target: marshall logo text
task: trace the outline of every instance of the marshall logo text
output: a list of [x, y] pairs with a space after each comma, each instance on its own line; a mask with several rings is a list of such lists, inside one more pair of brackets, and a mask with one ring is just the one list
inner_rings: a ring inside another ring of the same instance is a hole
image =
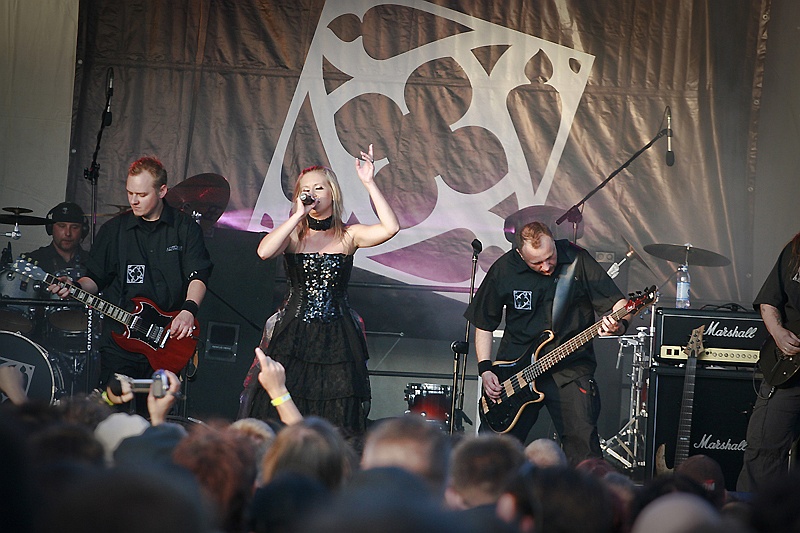
[[736, 451], [743, 452], [747, 446], [746, 440], [742, 440], [738, 443], [733, 442], [730, 438], [723, 442], [719, 439], [713, 440], [713, 434], [704, 434], [699, 443], [695, 443], [691, 446], [696, 449], [732, 451]]
[[758, 330], [758, 327], [750, 327], [745, 330], [740, 330], [737, 324], [731, 329], [726, 326], [720, 327], [720, 321], [714, 321], [712, 320], [705, 331], [704, 335], [709, 336], [754, 339]]

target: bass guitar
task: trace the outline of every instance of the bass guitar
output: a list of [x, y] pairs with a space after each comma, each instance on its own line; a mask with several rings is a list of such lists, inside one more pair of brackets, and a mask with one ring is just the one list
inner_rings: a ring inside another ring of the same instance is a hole
[[680, 414], [679, 418], [676, 445], [673, 465], [673, 469], [669, 469], [666, 465], [666, 454], [665, 445], [661, 444], [657, 450], [655, 460], [656, 474], [659, 475], [670, 472], [686, 460], [689, 456], [691, 431], [693, 416], [693, 405], [696, 377], [696, 367], [698, 359], [704, 355], [703, 336], [705, 325], [693, 329], [689, 342], [683, 350], [686, 355], [685, 372]]
[[154, 369], [164, 369], [179, 373], [195, 352], [199, 330], [199, 323], [195, 318], [193, 335], [178, 340], [170, 336], [169, 324], [179, 312], [164, 312], [155, 303], [144, 297], [132, 298], [136, 308], [131, 312], [127, 311], [83, 290], [79, 286], [63, 281], [25, 260], [19, 259], [10, 266], [13, 271], [38, 281], [42, 281], [49, 285], [56, 284], [68, 288], [71, 297], [124, 325], [125, 329], [123, 333], [112, 332], [112, 337], [116, 344], [124, 350], [144, 355]]
[[[769, 336], [764, 343], [760, 351], [759, 360], [759, 365], [762, 371], [764, 377], [764, 381], [771, 386], [778, 387], [790, 380], [800, 368], [800, 354], [792, 356], [786, 354], [781, 351], [773, 338]], [[787, 323], [786, 328], [796, 334], [800, 333], [800, 321]]]
[[[515, 426], [524, 408], [533, 403], [541, 402], [545, 395], [536, 389], [535, 380], [559, 362], [594, 338], [602, 324], [601, 320], [551, 351], [545, 353], [545, 346], [555, 338], [555, 332], [546, 329], [521, 358], [511, 362], [495, 361], [491, 370], [498, 377], [502, 390], [500, 398], [496, 400], [489, 398], [483, 391], [479, 404], [479, 413], [483, 422], [496, 433], [506, 433]], [[656, 294], [656, 287], [652, 286], [632, 296], [625, 306], [611, 313], [611, 317], [617, 320], [629, 314], [637, 312], [653, 302]]]

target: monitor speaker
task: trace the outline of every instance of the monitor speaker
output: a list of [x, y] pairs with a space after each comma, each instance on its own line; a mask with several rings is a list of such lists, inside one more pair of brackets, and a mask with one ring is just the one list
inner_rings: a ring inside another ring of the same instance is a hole
[[[745, 439], [748, 421], [756, 398], [752, 372], [735, 370], [698, 368], [696, 372], [689, 445], [689, 456], [703, 454], [717, 461], [722, 468], [728, 490], [735, 490], [736, 482], [743, 463], [743, 454], [747, 444]], [[657, 474], [655, 456], [659, 446], [664, 444], [667, 467], [673, 468], [685, 378], [684, 367], [652, 367], [649, 383], [647, 432], [645, 466], [648, 480]]]
[[198, 315], [201, 330], [197, 369], [193, 379], [184, 384], [187, 397], [185, 411], [187, 416], [204, 421], [216, 418], [234, 420], [237, 414], [242, 384], [254, 357], [254, 348], [259, 344], [265, 319], [275, 311], [272, 297], [275, 274], [275, 260], [263, 261], [256, 254], [257, 246], [263, 235], [223, 228], [214, 228], [213, 234], [205, 239], [214, 267], [206, 295]]

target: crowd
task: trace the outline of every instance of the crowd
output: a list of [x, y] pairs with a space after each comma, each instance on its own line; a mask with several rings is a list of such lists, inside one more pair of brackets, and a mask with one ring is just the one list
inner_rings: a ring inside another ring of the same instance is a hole
[[0, 408], [0, 451], [4, 471], [0, 491], [0, 520], [4, 531], [35, 532], [131, 531], [166, 532], [428, 532], [656, 532], [785, 532], [800, 530], [799, 475], [776, 478], [773, 484], [754, 494], [727, 493], [720, 466], [707, 456], [693, 455], [672, 473], [654, 478], [639, 487], [603, 459], [590, 459], [572, 467], [554, 440], [537, 440], [525, 447], [514, 437], [496, 434], [451, 436], [415, 413], [372, 423], [362, 441], [346, 440], [337, 428], [322, 418], [299, 416], [285, 387], [282, 367], [260, 353], [263, 365], [258, 381], [272, 399], [288, 396], [280, 413], [283, 420], [188, 421], [168, 415], [177, 400], [173, 385], [164, 397], [147, 396], [149, 417], [115, 411], [100, 398], [69, 398], [56, 405], [5, 402]]

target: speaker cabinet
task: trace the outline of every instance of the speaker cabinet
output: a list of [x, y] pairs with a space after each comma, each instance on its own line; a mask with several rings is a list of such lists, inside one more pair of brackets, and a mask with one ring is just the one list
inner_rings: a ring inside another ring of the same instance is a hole
[[[689, 456], [703, 454], [715, 459], [722, 467], [727, 490], [734, 490], [742, 466], [747, 424], [756, 398], [752, 372], [734, 370], [697, 368], [690, 435]], [[648, 394], [648, 413], [645, 466], [648, 480], [655, 475], [655, 454], [661, 444], [665, 445], [666, 466], [673, 467], [685, 376], [684, 368], [662, 366], [651, 369]]]
[[223, 228], [214, 228], [213, 234], [205, 239], [214, 267], [206, 295], [198, 315], [201, 331], [201, 342], [198, 346], [198, 365], [194, 379], [184, 384], [187, 396], [185, 414], [201, 420], [217, 418], [233, 420], [237, 414], [242, 383], [254, 357], [254, 348], [259, 344], [265, 319], [275, 311], [272, 297], [275, 274], [275, 260], [263, 261], [255, 253], [262, 235]]

